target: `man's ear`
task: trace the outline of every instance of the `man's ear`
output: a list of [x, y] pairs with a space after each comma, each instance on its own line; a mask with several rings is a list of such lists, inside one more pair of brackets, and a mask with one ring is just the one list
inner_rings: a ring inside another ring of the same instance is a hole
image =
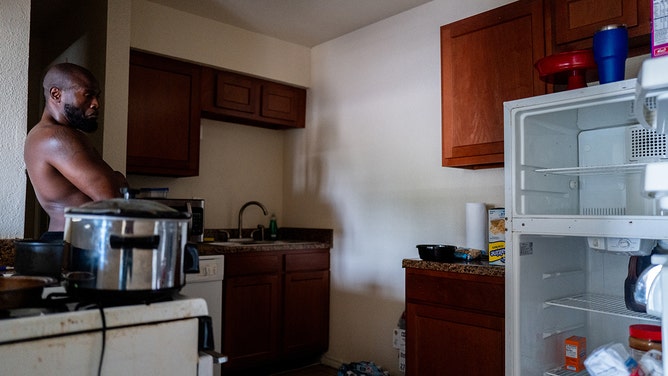
[[60, 101], [61, 95], [62, 94], [61, 90], [57, 87], [51, 87], [50, 90], [50, 96], [53, 100], [58, 101]]

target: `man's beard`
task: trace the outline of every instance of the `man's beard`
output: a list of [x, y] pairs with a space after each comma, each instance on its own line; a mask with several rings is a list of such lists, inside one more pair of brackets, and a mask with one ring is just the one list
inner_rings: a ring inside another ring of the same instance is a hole
[[91, 133], [97, 130], [98, 126], [97, 119], [95, 118], [87, 118], [84, 111], [69, 104], [65, 104], [64, 108], [66, 117], [70, 126], [87, 133]]

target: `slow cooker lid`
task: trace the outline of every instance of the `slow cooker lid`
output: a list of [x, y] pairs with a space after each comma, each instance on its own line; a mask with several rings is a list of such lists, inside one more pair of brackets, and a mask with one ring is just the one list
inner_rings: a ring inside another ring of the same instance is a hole
[[138, 199], [127, 199], [118, 198], [113, 199], [90, 202], [77, 207], [65, 208], [65, 215], [103, 215], [119, 217], [152, 218], [183, 219], [187, 219], [191, 217], [191, 213], [182, 212], [155, 201]]

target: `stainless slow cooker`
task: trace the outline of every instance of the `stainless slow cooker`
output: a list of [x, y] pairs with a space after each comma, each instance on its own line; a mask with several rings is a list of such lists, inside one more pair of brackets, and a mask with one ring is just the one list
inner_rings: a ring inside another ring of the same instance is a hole
[[185, 272], [198, 272], [197, 249], [186, 241], [190, 215], [153, 201], [121, 198], [88, 203], [81, 206], [65, 210], [66, 221], [64, 234], [63, 267], [67, 290], [71, 293], [96, 297], [138, 298], [167, 295], [177, 292], [185, 285]]

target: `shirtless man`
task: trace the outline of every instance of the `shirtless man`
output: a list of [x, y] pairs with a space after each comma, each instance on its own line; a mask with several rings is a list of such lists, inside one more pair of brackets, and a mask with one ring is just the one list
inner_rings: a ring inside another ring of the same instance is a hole
[[87, 69], [71, 63], [61, 63], [50, 68], [43, 79], [43, 86], [46, 104], [41, 120], [28, 134], [24, 148], [24, 158], [28, 174], [36, 193], [37, 200], [50, 217], [48, 232], [43, 235], [43, 239], [62, 239], [65, 221], [64, 212], [65, 208], [79, 206], [87, 202], [113, 198], [121, 196], [120, 188], [128, 185], [125, 177], [119, 172], [113, 170], [95, 149], [85, 133], [94, 132], [97, 128], [100, 89], [97, 80]]

